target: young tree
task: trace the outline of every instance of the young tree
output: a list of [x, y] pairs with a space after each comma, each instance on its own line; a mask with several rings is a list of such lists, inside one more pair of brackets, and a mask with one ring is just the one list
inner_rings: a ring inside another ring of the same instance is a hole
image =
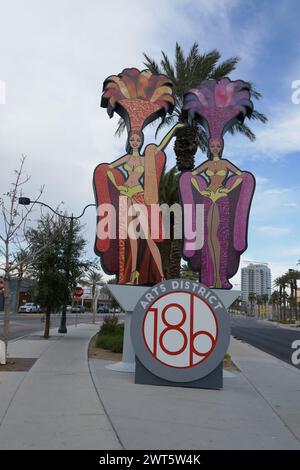
[[[24, 168], [26, 157], [22, 155], [19, 167], [14, 172], [14, 179], [8, 191], [0, 197], [0, 269], [3, 273], [3, 278], [5, 283], [4, 300], [4, 318], [3, 333], [2, 337], [7, 347], [9, 332], [9, 322], [11, 298], [11, 279], [12, 273], [16, 272], [24, 262], [24, 255], [21, 260], [18, 254], [23, 249], [23, 253], [27, 253], [28, 244], [25, 235], [27, 222], [29, 221], [29, 217], [34, 207], [34, 203], [28, 208], [19, 205], [19, 197], [22, 196], [22, 192], [30, 178], [25, 172]], [[37, 202], [44, 190], [41, 188], [36, 199]]]
[[44, 338], [49, 339], [50, 321], [51, 313], [59, 310], [62, 306], [66, 306], [72, 297], [73, 293], [78, 281], [82, 276], [84, 271], [88, 268], [89, 263], [82, 260], [83, 251], [86, 243], [80, 234], [81, 230], [81, 225], [77, 220], [73, 220], [71, 228], [68, 219], [63, 216], [54, 216], [49, 214], [41, 217], [36, 228], [30, 229], [27, 233], [27, 237], [30, 242], [30, 246], [33, 253], [40, 253], [31, 269], [32, 273], [36, 279], [36, 300], [46, 311], [46, 316]]
[[87, 276], [80, 282], [84, 285], [91, 287], [92, 293], [92, 307], [93, 319], [93, 323], [95, 323], [97, 310], [97, 305], [100, 292], [100, 288], [103, 284], [103, 275], [97, 267], [98, 265], [98, 261], [94, 261], [91, 266], [87, 273]]

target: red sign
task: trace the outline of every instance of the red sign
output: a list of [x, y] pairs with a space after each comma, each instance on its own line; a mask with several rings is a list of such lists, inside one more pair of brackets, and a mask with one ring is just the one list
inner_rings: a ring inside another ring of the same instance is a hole
[[3, 294], [4, 292], [5, 283], [4, 280], [0, 279], [0, 294]]
[[74, 294], [77, 299], [81, 298], [84, 292], [82, 288], [83, 287], [76, 287], [74, 293]]

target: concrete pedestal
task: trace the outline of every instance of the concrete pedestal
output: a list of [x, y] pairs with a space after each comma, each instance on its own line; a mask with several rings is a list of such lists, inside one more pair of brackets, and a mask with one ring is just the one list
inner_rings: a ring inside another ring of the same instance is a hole
[[106, 366], [109, 369], [121, 372], [135, 372], [135, 354], [131, 340], [130, 332], [131, 324], [131, 319], [133, 311], [139, 299], [148, 289], [149, 287], [125, 285], [118, 285], [108, 284], [108, 288], [113, 296], [125, 312], [124, 332], [124, 336], [122, 360], [121, 362], [116, 363]]

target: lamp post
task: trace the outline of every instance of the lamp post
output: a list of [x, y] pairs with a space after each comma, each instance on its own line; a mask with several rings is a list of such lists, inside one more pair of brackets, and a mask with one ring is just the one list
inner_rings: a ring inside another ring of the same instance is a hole
[[[68, 240], [66, 258], [66, 262], [65, 271], [68, 288], [69, 287], [70, 277], [70, 266], [72, 251], [73, 234], [74, 226], [74, 219], [79, 220], [83, 216], [85, 212], [88, 207], [95, 207], [95, 204], [89, 204], [85, 206], [82, 212], [79, 216], [73, 216], [75, 215], [67, 216], [62, 214], [54, 210], [52, 207], [45, 203], [38, 201], [32, 201], [27, 197], [19, 197], [19, 204], [22, 205], [38, 204], [48, 208], [55, 214], [60, 217], [70, 220], [70, 224], [68, 234]], [[62, 308], [62, 312], [60, 326], [58, 330], [59, 333], [65, 334], [67, 333], [66, 320], [67, 303], [65, 302]]]

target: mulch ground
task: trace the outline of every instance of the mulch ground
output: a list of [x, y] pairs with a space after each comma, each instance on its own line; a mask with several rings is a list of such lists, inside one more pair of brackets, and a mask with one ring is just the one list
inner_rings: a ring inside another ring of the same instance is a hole
[[4, 365], [0, 365], [0, 372], [22, 372], [30, 370], [32, 366], [33, 366], [37, 359], [35, 358], [17, 358], [9, 357], [6, 364]]
[[120, 353], [116, 353], [111, 351], [96, 347], [95, 343], [96, 341], [96, 334], [91, 340], [89, 344], [88, 355], [89, 358], [96, 359], [100, 359], [109, 361], [118, 362], [122, 360], [122, 354]]

